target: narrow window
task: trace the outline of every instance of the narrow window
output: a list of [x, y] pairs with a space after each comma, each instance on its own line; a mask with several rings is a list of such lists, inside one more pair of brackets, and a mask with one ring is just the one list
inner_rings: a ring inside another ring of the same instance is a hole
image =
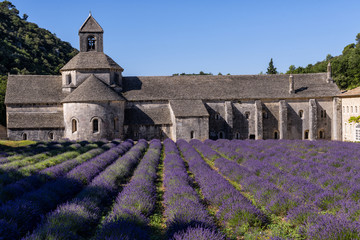
[[48, 136], [49, 138], [49, 140], [54, 140], [54, 133], [53, 132], [49, 132]]
[[298, 114], [301, 119], [303, 119], [303, 110], [300, 110]]
[[355, 113], [359, 112], [358, 111], [358, 109], [356, 105], [355, 107]]
[[268, 117], [268, 113], [264, 110], [263, 109], [262, 114], [264, 119], [267, 119]]
[[351, 113], [353, 113], [353, 106], [351, 106]]
[[320, 130], [319, 133], [319, 139], [325, 139], [325, 134], [324, 130]]
[[224, 139], [225, 135], [224, 132], [220, 131], [218, 134], [218, 138], [220, 139]]
[[278, 139], [278, 131], [274, 131], [274, 139]]
[[72, 80], [71, 78], [71, 74], [67, 74], [66, 77], [66, 83], [67, 85], [71, 84]]
[[98, 133], [99, 131], [99, 120], [97, 119], [93, 119], [93, 133]]
[[306, 130], [304, 133], [304, 139], [309, 139], [309, 130]]
[[77, 120], [76, 119], [72, 119], [72, 133], [76, 132], [77, 130]]
[[118, 118], [115, 117], [113, 123], [114, 126], [113, 127], [115, 131], [118, 131], [119, 130], [118, 125]]
[[345, 106], [343, 106], [343, 111], [345, 114]]
[[88, 51], [93, 50], [95, 50], [95, 41], [96, 41], [94, 36], [89, 36], [87, 40], [87, 49]]
[[22, 140], [27, 140], [27, 133], [23, 133], [22, 136]]
[[191, 131], [190, 134], [190, 138], [193, 139], [194, 139], [194, 131]]
[[215, 120], [220, 120], [220, 115], [221, 114], [217, 113], [215, 115]]
[[347, 106], [347, 113], [349, 113], [349, 106]]
[[321, 116], [319, 117], [323, 118], [323, 110], [321, 110], [321, 115], [320, 113]]
[[326, 110], [323, 110], [323, 118], [327, 118], [326, 117], [327, 113], [326, 115]]
[[246, 119], [249, 119], [250, 116], [250, 112], [245, 112], [245, 115]]
[[240, 139], [240, 134], [241, 133], [237, 132], [235, 134], [235, 139]]

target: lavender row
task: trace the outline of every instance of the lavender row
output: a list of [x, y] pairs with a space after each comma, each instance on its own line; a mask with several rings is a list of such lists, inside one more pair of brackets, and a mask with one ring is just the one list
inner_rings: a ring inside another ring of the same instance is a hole
[[75, 167], [88, 160], [104, 152], [103, 148], [96, 148], [82, 154], [75, 158], [64, 162], [60, 164], [47, 168], [39, 172], [39, 174], [33, 175], [22, 179], [12, 184], [7, 185], [0, 190], [0, 202], [1, 204], [5, 202], [16, 198], [22, 195], [27, 192], [32, 191], [40, 187], [47, 182], [51, 181], [59, 177], [61, 177]]
[[196, 182], [200, 185], [201, 190], [206, 200], [214, 207], [218, 209], [216, 216], [221, 222], [224, 227], [232, 230], [234, 235], [242, 235], [247, 231], [252, 230], [256, 231], [264, 227], [268, 222], [268, 217], [258, 209], [233, 186], [206, 163], [192, 146], [184, 140], [180, 140], [176, 143], [182, 152], [185, 159], [189, 165], [189, 170], [194, 174]]
[[76, 146], [72, 145], [71, 149], [75, 149], [74, 150], [62, 153], [53, 157], [47, 158], [44, 160], [34, 164], [22, 167], [16, 170], [8, 171], [0, 176], [0, 183], [4, 186], [8, 184], [13, 183], [25, 177], [27, 177], [37, 173], [41, 170], [46, 168], [66, 161], [75, 158], [80, 155], [80, 154], [89, 150], [98, 147], [94, 144], [90, 144], [83, 147], [82, 148], [80, 144], [76, 144]]
[[50, 236], [55, 239], [81, 239], [88, 238], [92, 235], [106, 208], [110, 205], [116, 194], [119, 190], [120, 184], [126, 181], [133, 171], [147, 147], [146, 141], [139, 141], [136, 145], [129, 150], [126, 154], [119, 158], [91, 181], [91, 183], [80, 192], [75, 199], [70, 202], [58, 206], [57, 209], [49, 214], [46, 219], [27, 239], [46, 239]]
[[47, 183], [37, 190], [25, 194], [20, 198], [13, 201], [10, 201], [0, 207], [0, 229], [4, 229], [4, 231], [0, 233], [0, 238], [9, 239], [17, 239], [33, 229], [45, 214], [49, 211], [53, 209], [59, 204], [71, 198], [77, 193], [81, 191], [91, 180], [105, 168], [128, 150], [133, 144], [132, 140], [127, 140], [119, 145], [74, 168], [62, 178], [58, 178], [56, 181]]
[[216, 227], [212, 219], [204, 206], [200, 201], [198, 194], [190, 185], [191, 181], [186, 170], [185, 164], [176, 148], [175, 144], [172, 140], [168, 139], [164, 141], [165, 156], [164, 161], [164, 189], [165, 187], [164, 200], [165, 210], [164, 215], [166, 218], [166, 225], [168, 229], [167, 234], [169, 238], [178, 239], [182, 239], [186, 236], [193, 239], [196, 239], [196, 234], [201, 233], [208, 239], [224, 239], [224, 236], [216, 230]]
[[161, 142], [158, 140], [152, 140], [146, 153], [135, 171], [130, 183], [125, 186], [122, 192], [119, 193], [113, 206], [112, 210], [106, 217], [100, 226], [99, 230], [94, 238], [95, 239], [149, 239], [149, 229], [148, 225], [149, 221], [149, 216], [155, 208], [156, 200], [156, 187], [155, 182], [157, 175], [156, 173], [160, 158], [161, 150]]

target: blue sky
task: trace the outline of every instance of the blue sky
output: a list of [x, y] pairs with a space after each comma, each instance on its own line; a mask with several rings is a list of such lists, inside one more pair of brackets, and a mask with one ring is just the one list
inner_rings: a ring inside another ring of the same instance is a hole
[[73, 47], [79, 48], [78, 37], [78, 30], [90, 12], [104, 29], [104, 52], [124, 68], [124, 76], [136, 75], [141, 76], [170, 75], [174, 73], [196, 73], [200, 71], [227, 74], [256, 74], [266, 71], [270, 58], [273, 58], [274, 64], [280, 72], [286, 72], [290, 65], [302, 66], [322, 60], [329, 54], [335, 56], [340, 54], [346, 45], [355, 42], [355, 37], [360, 31], [360, 20], [359, 15], [360, 1], [318, 0], [272, 0], [221, 0], [168, 0], [164, 1], [156, 0], [117, 0], [88, 1], [71, 0], [54, 1], [48, 0], [11, 0], [21, 14], [29, 15], [28, 20], [54, 33], [63, 40], [71, 43]]

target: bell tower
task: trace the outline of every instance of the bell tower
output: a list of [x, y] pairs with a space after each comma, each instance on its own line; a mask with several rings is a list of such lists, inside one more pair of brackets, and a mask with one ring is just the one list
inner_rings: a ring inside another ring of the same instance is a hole
[[104, 32], [102, 28], [93, 17], [90, 12], [89, 16], [88, 17], [83, 24], [79, 30], [80, 48], [80, 52], [103, 52], [103, 32]]

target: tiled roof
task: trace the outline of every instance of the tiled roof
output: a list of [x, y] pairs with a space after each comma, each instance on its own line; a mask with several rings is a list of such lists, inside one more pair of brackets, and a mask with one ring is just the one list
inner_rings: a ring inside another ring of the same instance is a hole
[[16, 128], [38, 129], [43, 128], [64, 128], [64, 123], [63, 114], [62, 112], [54, 113], [49, 113], [27, 112], [23, 112], [21, 113], [8, 113], [8, 126], [7, 126], [9, 129]]
[[342, 92], [339, 96], [341, 97], [360, 96], [360, 87], [359, 87], [346, 91]]
[[170, 105], [174, 113], [175, 117], [194, 117], [205, 116], [209, 116], [209, 114], [206, 109], [202, 101], [200, 100], [170, 100]]
[[61, 76], [59, 75], [9, 75], [7, 83], [7, 89], [5, 99], [5, 104], [9, 104], [46, 103], [59, 103], [66, 95], [62, 91], [62, 85]]
[[80, 26], [79, 32], [96, 32], [103, 33], [103, 29], [102, 28], [93, 17], [91, 14], [90, 14], [81, 27]]
[[108, 56], [102, 52], [88, 51], [90, 52], [80, 52], [69, 61], [60, 71], [75, 70], [80, 70], [105, 69], [123, 71], [123, 68], [118, 65], [115, 61]]
[[79, 86], [71, 93], [67, 97], [61, 101], [62, 103], [73, 102], [88, 102], [119, 101], [125, 101], [125, 99], [120, 95], [113, 90], [107, 85], [99, 79], [94, 75], [92, 74]]
[[313, 74], [294, 74], [295, 90], [295, 94], [289, 94], [289, 75], [285, 74], [273, 75], [221, 75], [223, 76], [213, 75], [171, 76], [137, 77], [123, 77], [124, 93], [124, 97], [130, 101], [163, 100], [198, 100], [253, 99], [274, 99], [309, 98], [330, 97], [338, 95], [340, 91], [336, 84], [326, 82], [327, 73], [315, 73]]

